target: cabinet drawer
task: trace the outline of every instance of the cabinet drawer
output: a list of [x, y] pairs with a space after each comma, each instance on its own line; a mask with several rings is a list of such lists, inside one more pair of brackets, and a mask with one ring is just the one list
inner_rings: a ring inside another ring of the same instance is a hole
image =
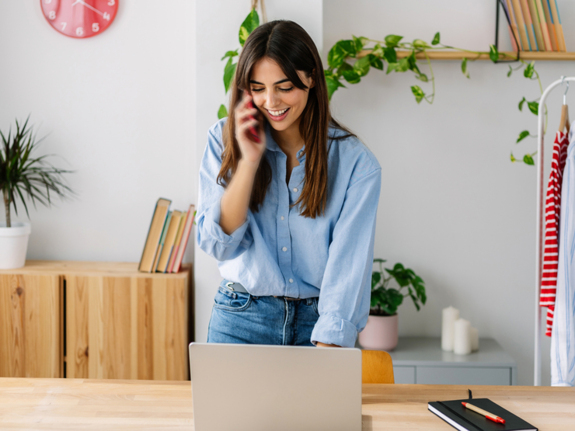
[[394, 376], [394, 382], [397, 384], [416, 384], [415, 373], [415, 367], [411, 366], [393, 366]]
[[416, 380], [417, 384], [443, 384], [466, 385], [511, 385], [511, 369], [507, 367], [496, 368], [486, 367], [432, 367], [418, 366]]

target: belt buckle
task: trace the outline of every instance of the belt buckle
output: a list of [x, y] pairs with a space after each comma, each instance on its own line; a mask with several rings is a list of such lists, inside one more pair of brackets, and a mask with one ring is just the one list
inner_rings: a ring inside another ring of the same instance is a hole
[[232, 291], [236, 291], [235, 290], [231, 285], [236, 284], [233, 282], [227, 282], [225, 285], [226, 287]]

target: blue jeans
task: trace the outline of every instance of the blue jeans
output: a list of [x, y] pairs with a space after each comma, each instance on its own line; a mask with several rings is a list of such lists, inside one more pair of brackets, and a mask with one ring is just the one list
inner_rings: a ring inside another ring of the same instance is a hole
[[313, 346], [310, 339], [313, 328], [319, 317], [317, 305], [318, 298], [312, 298], [296, 300], [289, 300], [282, 297], [266, 296], [256, 297], [246, 293], [232, 291], [224, 286], [220, 285], [216, 294], [208, 329], [208, 343], [234, 343], [280, 345]]

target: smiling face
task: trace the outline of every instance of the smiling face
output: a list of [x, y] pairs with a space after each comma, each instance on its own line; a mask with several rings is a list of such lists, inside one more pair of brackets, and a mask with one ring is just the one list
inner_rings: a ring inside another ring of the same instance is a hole
[[255, 105], [268, 120], [273, 129], [279, 132], [284, 132], [288, 134], [297, 133], [299, 136], [299, 125], [300, 117], [306, 106], [308, 99], [309, 89], [313, 87], [313, 79], [307, 77], [303, 71], [297, 71], [300, 78], [308, 89], [299, 89], [290, 81], [276, 62], [266, 57], [260, 60], [253, 66], [250, 81], [250, 91]]

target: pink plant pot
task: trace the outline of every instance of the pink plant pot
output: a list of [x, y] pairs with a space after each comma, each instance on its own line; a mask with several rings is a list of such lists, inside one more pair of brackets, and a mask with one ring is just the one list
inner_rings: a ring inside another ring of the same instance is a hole
[[369, 315], [367, 324], [363, 331], [359, 333], [359, 343], [363, 348], [373, 350], [380, 350], [391, 351], [397, 346], [398, 340], [398, 315], [396, 314], [392, 316], [379, 316]]

